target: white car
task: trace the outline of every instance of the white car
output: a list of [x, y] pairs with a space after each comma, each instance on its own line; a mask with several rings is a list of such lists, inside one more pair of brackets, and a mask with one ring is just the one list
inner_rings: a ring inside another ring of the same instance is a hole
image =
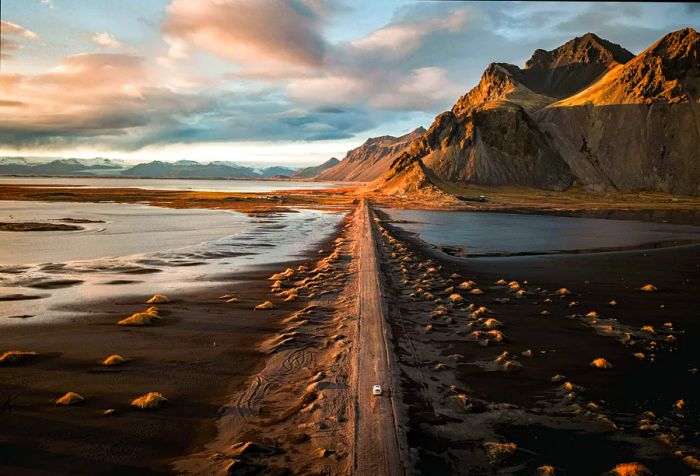
[[375, 396], [381, 396], [383, 392], [382, 387], [379, 385], [374, 385], [372, 389], [372, 395]]

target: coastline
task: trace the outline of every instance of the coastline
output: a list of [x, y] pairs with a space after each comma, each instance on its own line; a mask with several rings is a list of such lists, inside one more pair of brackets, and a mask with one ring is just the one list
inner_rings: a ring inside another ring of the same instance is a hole
[[[271, 296], [269, 276], [288, 267], [314, 262], [325, 255], [337, 231], [319, 243], [326, 252], [322, 254], [311, 248], [301, 259], [273, 265], [254, 266], [252, 271], [230, 276], [226, 285], [210, 287], [203, 291], [172, 296], [173, 302], [157, 306], [163, 319], [150, 327], [128, 328], [114, 325], [117, 320], [145, 307], [146, 296], [133, 296], [91, 304], [90, 315], [47, 324], [3, 326], [2, 350], [25, 349], [38, 352], [39, 356], [24, 362], [2, 366], [3, 379], [0, 389], [1, 401], [9, 400], [11, 406], [1, 412], [3, 431], [0, 437], [0, 471], [4, 474], [38, 474], [50, 468], [53, 472], [128, 472], [132, 474], [170, 474], [173, 460], [208, 442], [214, 437], [216, 416], [230, 395], [264, 365], [265, 357], [256, 347], [276, 331], [285, 316], [304, 307], [302, 302], [287, 302]], [[169, 400], [163, 409], [151, 412], [129, 408], [130, 400], [151, 391], [159, 391]], [[64, 408], [55, 407], [52, 401], [67, 391], [76, 391], [87, 399], [79, 406]], [[99, 363], [110, 354], [122, 354], [128, 362], [117, 367], [105, 367]], [[278, 308], [268, 311], [254, 311], [253, 307], [270, 298]], [[241, 301], [229, 304], [218, 297], [235, 292]], [[64, 309], [85, 312], [84, 306], [77, 303]], [[103, 416], [102, 412], [110, 407], [117, 411], [112, 416]]]
[[[698, 294], [699, 244], [593, 253], [467, 258], [450, 256], [387, 222], [378, 210], [380, 283], [389, 313], [387, 321], [399, 374], [391, 377], [399, 388], [399, 432], [407, 436], [410, 458], [424, 474], [457, 474], [466, 467], [478, 472], [526, 468], [532, 472], [545, 463], [564, 468], [576, 460], [569, 448], [595, 453], [613, 447], [612, 455], [587, 462], [587, 472], [603, 472], [629, 460], [641, 461], [656, 472], [675, 475], [687, 466], [681, 458], [698, 453], [697, 408], [674, 411], [674, 401], [700, 401], [696, 383], [699, 356], [690, 344], [700, 330], [692, 318], [700, 309], [692, 297]], [[20, 395], [2, 417], [10, 423], [0, 445], [8, 474], [30, 474], [52, 466], [64, 471], [128, 471], [133, 474], [200, 473], [270, 469], [345, 474], [351, 472], [354, 427], [355, 371], [351, 364], [357, 338], [357, 232], [347, 216], [323, 244], [324, 254], [309, 251], [304, 258], [232, 277], [230, 285], [173, 297], [175, 302], [159, 306], [164, 321], [151, 327], [127, 330], [114, 326], [114, 321], [144, 306], [147, 295], [98, 304], [94, 315], [55, 325], [11, 329], [11, 342], [39, 352], [37, 359], [1, 368], [8, 379], [2, 391]], [[286, 198], [272, 207], [264, 194], [193, 193], [145, 191], [145, 202], [160, 206], [230, 208], [258, 215], [301, 201], [335, 209], [358, 209], [353, 191], [333, 197], [334, 192], [280, 193]], [[275, 311], [253, 311], [253, 306], [271, 297], [269, 276], [288, 267], [300, 269], [292, 278], [281, 278], [282, 289], [299, 291], [301, 299], [288, 304], [275, 297]], [[135, 195], [118, 196], [119, 190], [94, 190], [42, 195], [51, 201], [134, 200]], [[150, 391], [161, 391], [169, 401], [163, 409], [148, 413], [128, 408], [129, 400]], [[106, 370], [98, 362], [109, 353], [121, 353], [120, 346], [135, 349], [125, 366]], [[83, 405], [57, 409], [51, 401], [70, 389], [89, 397]], [[461, 301], [449, 300], [460, 281], [473, 279], [485, 291], [483, 296], [460, 290]], [[515, 444], [515, 453], [492, 458], [488, 444]], [[527, 296], [520, 299], [495, 281], [516, 279]], [[591, 370], [589, 361], [603, 355], [615, 365], [607, 372]], [[497, 329], [505, 338], [492, 342], [472, 334]], [[242, 300], [231, 305], [217, 298], [234, 290]], [[651, 429], [639, 429], [646, 411], [656, 414]], [[660, 292], [643, 295], [638, 287], [652, 281]], [[573, 290], [565, 301], [552, 294], [559, 286]], [[33, 201], [47, 191], [15, 190]], [[43, 432], [26, 432], [27, 417]], [[652, 325], [659, 338], [643, 334], [645, 325]], [[621, 342], [624, 332], [634, 336], [635, 344]], [[473, 317], [480, 305], [489, 308], [486, 315]], [[116, 408], [115, 416], [102, 417], [104, 408]], [[552, 383], [554, 374], [566, 375], [564, 383]], [[632, 209], [612, 209], [635, 219]], [[489, 318], [499, 323], [493, 328], [482, 328]], [[601, 313], [598, 319], [584, 317], [591, 310]], [[646, 356], [641, 360], [633, 355], [638, 349]]]
[[[395, 351], [402, 371], [404, 400], [409, 416], [409, 444], [419, 452], [419, 470], [424, 474], [458, 474], [466, 468], [475, 472], [512, 471], [536, 472], [539, 467], [549, 465], [570, 474], [601, 474], [624, 462], [639, 461], [657, 474], [683, 474], [691, 468], [699, 446], [696, 408], [675, 409], [677, 401], [699, 401], [697, 369], [700, 357], [693, 343], [700, 332], [695, 316], [700, 310], [697, 300], [700, 245], [603, 253], [466, 259], [446, 255], [399, 228], [383, 223], [390, 234], [383, 255], [383, 269], [388, 285]], [[600, 356], [612, 362], [611, 370], [596, 370], [588, 364]], [[476, 296], [456, 286], [469, 279], [484, 292]], [[411, 256], [412, 265], [405, 274], [399, 270], [402, 256]], [[496, 282], [514, 280], [523, 296]], [[660, 291], [646, 294], [639, 288], [652, 281]], [[453, 303], [446, 298], [451, 291], [459, 293], [464, 299]], [[573, 293], [564, 300], [554, 291], [564, 287]], [[575, 456], [583, 453], [593, 456], [584, 462]], [[425, 274], [428, 268], [437, 269], [437, 274]], [[423, 292], [432, 293], [430, 298], [420, 297]], [[655, 334], [643, 330], [649, 325]], [[482, 305], [486, 311], [474, 313]], [[595, 310], [597, 317], [586, 316]]]

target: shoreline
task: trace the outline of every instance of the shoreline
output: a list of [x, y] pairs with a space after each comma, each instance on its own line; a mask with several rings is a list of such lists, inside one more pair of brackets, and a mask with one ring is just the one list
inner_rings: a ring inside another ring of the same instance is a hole
[[[540, 466], [550, 465], [567, 473], [601, 474], [622, 463], [637, 461], [652, 469], [653, 474], [683, 474], [692, 469], [699, 452], [697, 408], [674, 409], [675, 401], [698, 401], [697, 369], [700, 358], [692, 343], [700, 332], [697, 321], [699, 282], [693, 279], [699, 268], [700, 245], [651, 250], [572, 255], [550, 255], [469, 259], [447, 256], [401, 229], [381, 222], [387, 231], [382, 260], [389, 296], [395, 349], [402, 371], [404, 400], [409, 416], [409, 444], [419, 452], [418, 469], [424, 474], [460, 474], [465, 468], [486, 474], [519, 469], [533, 475]], [[593, 369], [588, 363], [599, 356], [610, 360], [613, 369], [605, 371]], [[458, 287], [459, 282], [473, 280], [483, 293], [475, 295]], [[646, 282], [654, 282], [660, 291], [645, 294], [638, 289]], [[496, 282], [514, 280], [523, 296]], [[562, 300], [554, 291], [563, 286], [573, 293]], [[576, 456], [583, 452], [594, 456], [582, 464]], [[405, 273], [401, 268], [406, 255], [411, 259]], [[461, 295], [459, 300], [446, 299], [451, 292]], [[644, 331], [645, 326], [652, 326], [654, 335]], [[595, 318], [585, 315], [595, 310]]]
[[[231, 276], [227, 283], [200, 291], [170, 297], [174, 301], [157, 306], [163, 319], [154, 325], [141, 328], [127, 328], [115, 325], [117, 320], [148, 306], [144, 304], [148, 296], [123, 297], [116, 301], [90, 302], [89, 315], [58, 322], [27, 326], [7, 324], [3, 327], [2, 350], [26, 350], [38, 352], [39, 356], [20, 363], [1, 366], [0, 403], [7, 401], [10, 406], [0, 412], [3, 428], [0, 438], [0, 471], [4, 474], [30, 474], [49, 468], [61, 472], [129, 472], [133, 474], [169, 474], [174, 460], [209, 442], [214, 436], [216, 416], [230, 395], [265, 364], [264, 354], [256, 349], [257, 344], [276, 332], [285, 316], [304, 307], [302, 302], [285, 302], [270, 295], [268, 276], [287, 267], [313, 262], [327, 255], [329, 246], [338, 232], [338, 228], [318, 245], [327, 251], [320, 255], [315, 246], [298, 259], [273, 265], [257, 265], [250, 271]], [[150, 391], [159, 391], [169, 400], [163, 409], [149, 412], [130, 409], [128, 401]], [[87, 398], [82, 405], [62, 409], [54, 406], [52, 401], [66, 391], [75, 391]], [[103, 367], [99, 362], [109, 354], [122, 354], [128, 362], [116, 367]], [[277, 310], [254, 312], [253, 307], [268, 299], [276, 303]], [[234, 292], [239, 296], [239, 303], [227, 303], [218, 297]], [[84, 312], [87, 302], [65, 307]], [[110, 417], [101, 416], [106, 408], [114, 408], [117, 412]]]
[[589, 193], [579, 189], [562, 192], [554, 192], [532, 189], [497, 187], [472, 187], [465, 194], [488, 194], [488, 200], [484, 203], [464, 202], [448, 195], [406, 197], [388, 196], [364, 191], [355, 182], [341, 188], [285, 190], [266, 192], [208, 192], [130, 188], [90, 188], [26, 184], [18, 185], [0, 184], [0, 200], [60, 202], [94, 202], [139, 203], [168, 208], [207, 208], [233, 210], [248, 213], [270, 213], [284, 209], [298, 207], [351, 210], [364, 195], [378, 208], [389, 208], [446, 211], [464, 211], [521, 214], [536, 214], [567, 217], [606, 218], [680, 224], [700, 224], [700, 197], [680, 196], [647, 192], [620, 192], [602, 195]]
[[[469, 258], [450, 256], [387, 221], [382, 211], [375, 208], [379, 288], [386, 307], [388, 347], [398, 372], [387, 376], [396, 388], [397, 432], [409, 441], [404, 459], [424, 474], [459, 474], [466, 469], [487, 474], [520, 470], [533, 473], [546, 464], [575, 473], [576, 451], [596, 455], [582, 463], [586, 474], [600, 474], [622, 463], [638, 461], [660, 474], [683, 474], [700, 454], [698, 416], [700, 356], [692, 344], [699, 334], [698, 312], [700, 244], [639, 250]], [[175, 297], [174, 303], [159, 305], [163, 322], [147, 328], [120, 329], [114, 321], [144, 307], [145, 295], [99, 305], [91, 318], [38, 329], [37, 335], [12, 325], [13, 344], [35, 344], [41, 356], [0, 370], [25, 392], [1, 418], [10, 423], [7, 435], [0, 435], [0, 455], [9, 456], [10, 474], [35, 471], [61, 463], [64, 471], [101, 467], [140, 474], [268, 471], [349, 475], [357, 458], [358, 406], [358, 369], [351, 365], [361, 346], [358, 273], [361, 257], [354, 195], [349, 193], [336, 203], [353, 210], [324, 242], [322, 254], [308, 250], [305, 258], [234, 276], [230, 286]], [[127, 408], [129, 400], [148, 391], [161, 391], [170, 402], [162, 409], [147, 413]], [[122, 345], [136, 348], [125, 367], [105, 370], [98, 361]], [[62, 409], [50, 403], [63, 392], [82, 390], [88, 398], [83, 405]], [[150, 199], [173, 205], [187, 204], [189, 193], [164, 199], [157, 191]], [[26, 418], [32, 418], [46, 433], [25, 435]], [[278, 307], [271, 311], [252, 311], [253, 306], [270, 298]], [[266, 200], [253, 193], [251, 214], [261, 212]], [[603, 357], [613, 364], [607, 370], [592, 368], [590, 362]], [[242, 301], [229, 304], [217, 298], [234, 290]], [[219, 204], [225, 193], [194, 203]], [[639, 287], [653, 282], [658, 292], [642, 293]], [[106, 405], [118, 410], [113, 417], [100, 416]], [[84, 201], [104, 193], [80, 195]], [[269, 279], [290, 265], [291, 271]]]

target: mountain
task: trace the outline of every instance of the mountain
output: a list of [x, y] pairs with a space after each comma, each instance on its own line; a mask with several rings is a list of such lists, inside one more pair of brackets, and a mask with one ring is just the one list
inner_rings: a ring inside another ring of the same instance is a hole
[[205, 164], [200, 162], [187, 160], [173, 162], [154, 161], [146, 163], [138, 164], [122, 172], [123, 176], [159, 178], [258, 178], [287, 177], [293, 174], [295, 170], [287, 167], [275, 166], [259, 169], [243, 166], [227, 161], [216, 161]]
[[[425, 134], [415, 140], [392, 162], [391, 169], [372, 186], [385, 191], [402, 189], [401, 181], [411, 184], [418, 182], [495, 185], [515, 185], [561, 190], [578, 183], [594, 190], [653, 190], [686, 194], [700, 194], [700, 80], [698, 32], [686, 29], [667, 35], [636, 57], [620, 46], [588, 33], [550, 51], [536, 50], [523, 69], [506, 63], [493, 63], [487, 67], [478, 85], [457, 100], [452, 109], [439, 115]], [[409, 165], [420, 161], [419, 167]]]
[[237, 167], [215, 162], [204, 164], [194, 161], [185, 161], [171, 162], [154, 161], [146, 163], [138, 164], [122, 172], [122, 176], [161, 178], [261, 178], [252, 168], [238, 166]]
[[291, 176], [292, 178], [301, 179], [308, 179], [316, 177], [323, 172], [331, 168], [340, 163], [340, 161], [334, 157], [317, 166], [308, 167], [300, 169], [294, 172]]
[[424, 128], [420, 127], [403, 136], [397, 137], [387, 135], [368, 139], [365, 143], [358, 147], [349, 151], [340, 163], [316, 176], [317, 180], [338, 181], [371, 181], [376, 179], [388, 170], [392, 161], [408, 147], [414, 139], [418, 138], [425, 132]]
[[536, 114], [537, 120], [553, 138], [553, 142], [580, 181], [591, 188], [629, 190], [651, 190], [682, 194], [700, 195], [700, 67], [700, 35], [694, 29], [684, 29], [665, 36], [627, 63], [614, 68], [594, 84], [574, 95], [552, 104]]
[[68, 159], [57, 159], [46, 162], [36, 162], [30, 159], [13, 157], [0, 159], [0, 175], [42, 175], [51, 176], [74, 175], [94, 175], [99, 173], [104, 170], [118, 169], [122, 167], [116, 163], [103, 162], [109, 159], [101, 159], [100, 161], [90, 162], [90, 159], [86, 160]]
[[633, 54], [619, 45], [600, 38], [592, 33], [587, 33], [581, 37], [574, 38], [563, 45], [551, 51], [546, 51], [539, 48], [525, 64], [525, 69], [519, 71], [521, 81], [534, 91], [541, 94], [560, 99], [571, 95], [591, 84], [603, 74], [618, 64], [625, 64], [633, 58]]
[[287, 178], [293, 175], [297, 170], [288, 167], [276, 166], [273, 166], [265, 168], [259, 170], [259, 174], [264, 178], [281, 177]]
[[89, 176], [102, 175], [136, 177], [193, 178], [253, 178], [290, 177], [296, 170], [291, 168], [276, 166], [258, 169], [239, 165], [233, 162], [225, 161], [216, 161], [206, 164], [191, 160], [180, 160], [173, 162], [155, 161], [128, 166], [126, 161], [103, 158], [81, 159], [56, 159], [32, 157], [0, 157], [0, 175], [51, 176]]

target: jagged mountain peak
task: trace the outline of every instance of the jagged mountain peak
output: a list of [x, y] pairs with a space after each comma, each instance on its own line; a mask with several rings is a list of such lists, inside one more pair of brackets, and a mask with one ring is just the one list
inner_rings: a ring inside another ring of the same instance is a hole
[[631, 60], [634, 56], [633, 54], [621, 46], [599, 37], [593, 33], [586, 33], [580, 37], [576, 37], [555, 49], [549, 51], [537, 48], [525, 65], [525, 69], [550, 69], [573, 64], [601, 64], [608, 65], [614, 63], [623, 64]]
[[629, 62], [610, 71], [601, 80], [575, 95], [552, 106], [573, 106], [587, 104], [600, 105], [623, 104], [648, 104], [656, 102], [675, 103], [692, 102], [700, 96], [700, 34], [692, 28], [687, 28], [667, 34]]

